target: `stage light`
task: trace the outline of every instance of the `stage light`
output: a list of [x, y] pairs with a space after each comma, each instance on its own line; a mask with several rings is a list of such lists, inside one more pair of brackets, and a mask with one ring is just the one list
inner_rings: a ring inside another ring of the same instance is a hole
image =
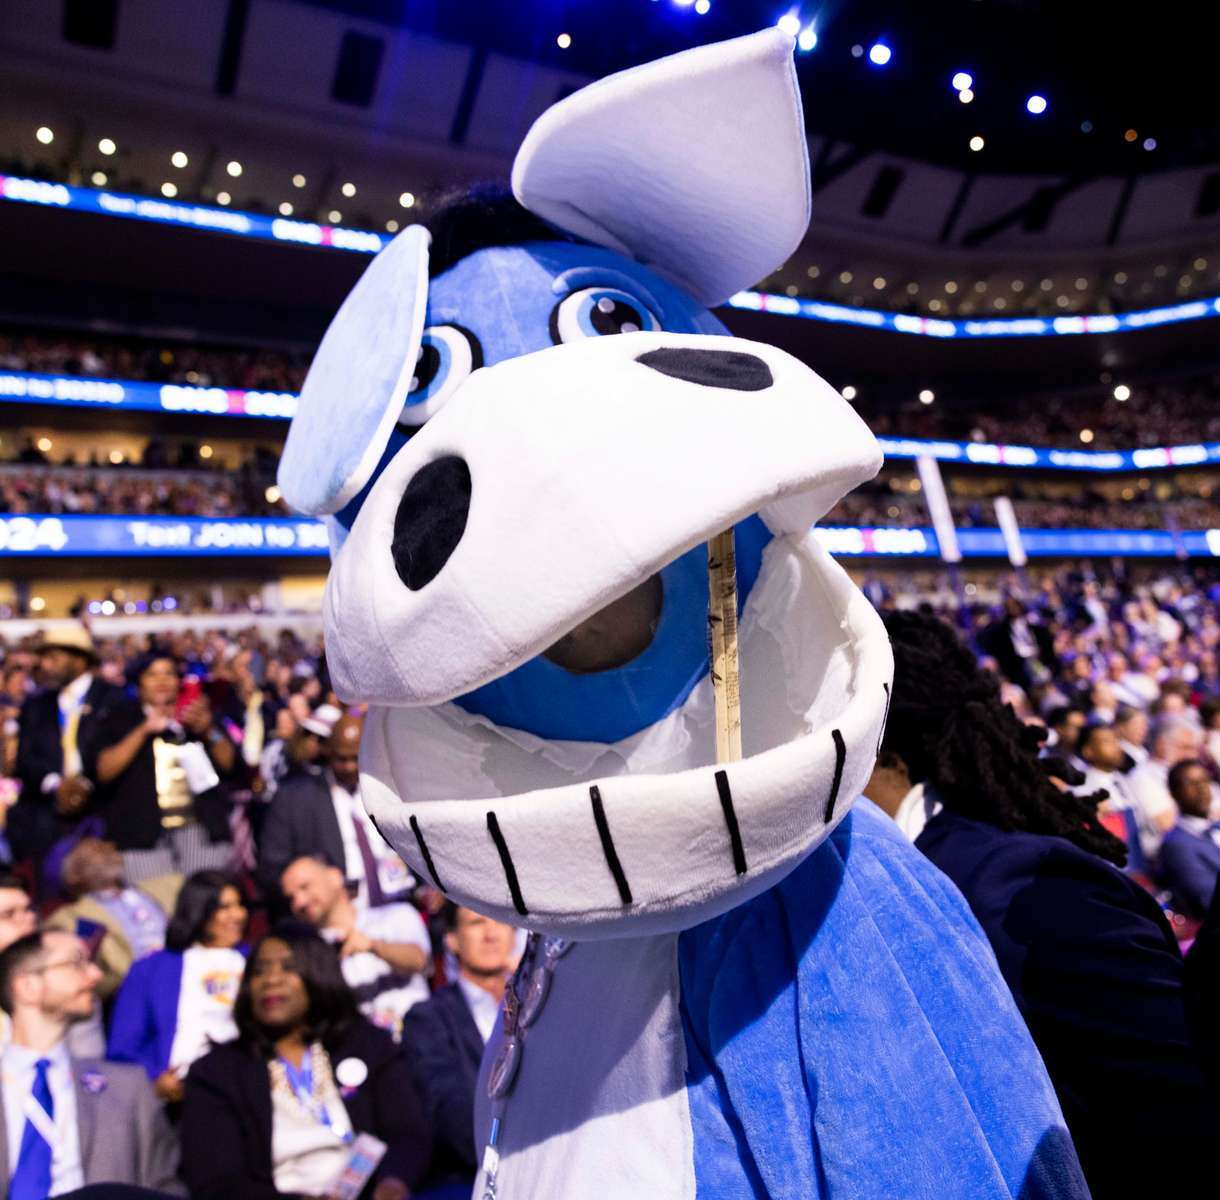
[[815, 264], [807, 268], [807, 276], [811, 279], [817, 279], [821, 273], [819, 267]]
[[107, 156], [113, 155], [117, 149], [116, 143], [110, 137], [102, 137], [96, 145], [100, 153]]
[[34, 596], [30, 598], [29, 606], [31, 611], [36, 612], [42, 612], [46, 606], [46, 602], [44, 598], [40, 596]]
[[1157, 145], [1156, 139], [1149, 137], [1144, 140], [1143, 147], [1145, 151], [1152, 151], [1156, 149]]
[[399, 228], [399, 223], [395, 220], [392, 219], [387, 221], [385, 227], [388, 232], [392, 234], [396, 233]]
[[109, 452], [109, 460], [111, 464], [118, 465], [122, 463], [124, 459], [123, 453], [120, 450], [116, 449]]
[[284, 201], [279, 206], [279, 211], [282, 216], [288, 217], [292, 215], [294, 210], [293, 206], [290, 202]]
[[240, 162], [234, 160], [228, 162], [226, 166], [227, 173], [232, 177], [239, 177], [242, 173], [243, 168]]
[[100, 610], [102, 615], [108, 616], [114, 614], [116, 610], [116, 604], [111, 600], [107, 599], [101, 603]]
[[1083, 291], [1087, 289], [1088, 285], [1088, 280], [1084, 277], [1078, 277], [1075, 281], [1075, 288], [1079, 291]]
[[1138, 137], [1138, 132], [1134, 129], [1127, 129], [1124, 134], [1124, 140], [1129, 143], [1132, 143], [1136, 141]]
[[51, 438], [44, 436], [39, 438], [36, 444], [39, 451], [43, 453], [49, 452], [52, 448], [53, 444]]
[[405, 208], [410, 208], [414, 206], [416, 202], [416, 198], [412, 192], [405, 192], [400, 195], [399, 200], [400, 205]]
[[940, 312], [943, 306], [941, 300], [937, 298], [933, 298], [928, 305], [930, 311], [935, 312]]
[[912, 281], [906, 285], [906, 291], [908, 295], [914, 296], [918, 294], [920, 290], [920, 285], [916, 282]]
[[91, 177], [91, 181], [95, 186], [100, 187], [104, 186], [107, 182], [107, 176], [105, 172], [99, 170], [94, 172]]
[[862, 45], [858, 44], [854, 44], [851, 48], [850, 54], [854, 58], [860, 58], [864, 53], [864, 49]]
[[173, 166], [180, 169], [184, 168], [188, 165], [189, 161], [188, 155], [184, 152], [180, 151], [175, 151], [171, 156], [171, 162]]
[[799, 288], [795, 285], [789, 285], [785, 288], [785, 292], [788, 297], [795, 298], [799, 293]]
[[706, 15], [710, 10], [711, 5], [710, 0], [696, 0], [695, 7], [695, 12], [699, 15]]
[[892, 50], [886, 43], [879, 41], [871, 46], [869, 50], [869, 58], [872, 63], [877, 66], [885, 66], [891, 61], [892, 55]]
[[293, 176], [292, 181], [294, 187], [303, 188], [306, 186], [307, 180], [303, 174], [298, 173]]
[[959, 101], [964, 104], [968, 104], [972, 102], [974, 98], [974, 93], [970, 88], [959, 90], [958, 95]]
[[883, 276], [874, 277], [873, 284], [874, 289], [879, 291], [885, 289], [887, 285], [887, 281]]
[[854, 401], [857, 395], [857, 390], [854, 386], [848, 385], [842, 389], [841, 394], [845, 400], [850, 401], [848, 402]]
[[1092, 132], [1094, 127], [1092, 121], [1086, 120], [1081, 123], [1080, 128], [1081, 132], [1087, 134]]
[[818, 40], [818, 36], [813, 26], [808, 26], [800, 32], [797, 41], [798, 48], [803, 52], [808, 52], [813, 50], [817, 44]]
[[1092, 430], [1088, 428], [1085, 428], [1080, 431], [1079, 436], [1081, 442], [1087, 444], [1091, 443], [1094, 439], [1094, 434]]
[[49, 127], [41, 126], [36, 131], [35, 136], [37, 141], [44, 145], [48, 145], [52, 143], [54, 139], [54, 133]]
[[1121, 271], [1115, 273], [1114, 278], [1114, 282], [1120, 286], [1126, 284], [1128, 280], [1127, 272]]
[[974, 152], [979, 152], [984, 148], [985, 144], [984, 138], [979, 135], [975, 135], [970, 139], [969, 146], [970, 150]]
[[1206, 258], [1197, 258], [1193, 263], [1194, 270], [1199, 271], [1207, 270], [1208, 262]]
[[276, 504], [281, 498], [281, 493], [279, 487], [273, 484], [267, 487], [264, 494], [266, 501], [270, 504]]
[[341, 187], [341, 191], [344, 196], [350, 198], [355, 196], [357, 190], [354, 184], [346, 181]]
[[207, 444], [200, 445], [199, 455], [202, 459], [207, 460], [213, 456], [213, 449], [211, 445]]
[[556, 43], [559, 48], [564, 49], [569, 48], [572, 42], [571, 36], [565, 32], [561, 32], [556, 39]]
[[959, 71], [952, 76], [951, 84], [954, 89], [960, 92], [968, 90], [973, 87], [973, 78], [970, 73], [963, 71]]
[[1113, 390], [1113, 396], [1116, 401], [1121, 402], [1125, 402], [1130, 398], [1131, 392], [1130, 388], [1124, 384], [1119, 384]]
[[678, 7], [690, 7], [693, 0], [674, 0], [675, 5]]
[[174, 198], [177, 194], [178, 189], [174, 183], [166, 181], [162, 184], [160, 190], [163, 196], [170, 198]]
[[800, 32], [801, 28], [799, 16], [794, 12], [788, 12], [779, 18], [776, 23], [779, 29], [791, 36], [796, 37]]
[[839, 274], [839, 281], [845, 285], [850, 284], [853, 280], [853, 276], [852, 272], [845, 270]]
[[929, 405], [933, 403], [935, 399], [935, 396], [933, 391], [929, 389], [924, 389], [920, 391], [918, 399], [923, 405]]
[[327, 215], [327, 219], [333, 224], [338, 224], [342, 218], [342, 213], [338, 210], [330, 210]]
[[216, 197], [217, 203], [222, 206], [228, 206], [231, 202], [231, 197], [229, 193], [221, 190]]
[[1026, 104], [1027, 111], [1032, 115], [1042, 115], [1048, 107], [1046, 98], [1038, 94], [1033, 94], [1028, 97]]

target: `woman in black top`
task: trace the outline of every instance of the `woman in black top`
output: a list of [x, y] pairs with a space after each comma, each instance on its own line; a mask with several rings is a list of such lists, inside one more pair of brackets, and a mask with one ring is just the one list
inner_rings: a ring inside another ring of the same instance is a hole
[[136, 666], [138, 700], [121, 700], [100, 717], [95, 731], [81, 749], [85, 771], [97, 784], [96, 806], [106, 824], [106, 837], [124, 853], [125, 876], [134, 883], [165, 874], [225, 868], [231, 855], [225, 777], [233, 770], [237, 758], [235, 746], [215, 719], [211, 705], [201, 690], [184, 694], [176, 659], [154, 651]]
[[404, 1200], [424, 1177], [431, 1156], [431, 1136], [422, 1104], [402, 1053], [389, 1036], [361, 1017], [341, 973], [337, 952], [311, 929], [289, 923], [260, 940], [251, 953], [235, 1007], [238, 1040], [217, 1047], [195, 1063], [188, 1074], [182, 1125], [182, 1175], [194, 1200], [275, 1200], [282, 1196], [321, 1196], [329, 1194], [361, 1135], [373, 1135], [386, 1149], [362, 1194], [370, 1200]]

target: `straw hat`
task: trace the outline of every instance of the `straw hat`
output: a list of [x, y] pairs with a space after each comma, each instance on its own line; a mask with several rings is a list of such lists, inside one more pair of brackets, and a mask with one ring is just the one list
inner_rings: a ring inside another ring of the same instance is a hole
[[82, 625], [67, 622], [46, 627], [44, 638], [39, 650], [63, 649], [83, 655], [91, 661], [97, 662], [98, 657], [91, 634]]

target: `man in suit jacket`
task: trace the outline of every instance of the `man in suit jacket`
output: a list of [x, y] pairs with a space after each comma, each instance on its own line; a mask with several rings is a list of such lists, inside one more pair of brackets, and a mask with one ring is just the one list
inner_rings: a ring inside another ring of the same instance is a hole
[[182, 1195], [177, 1177], [178, 1151], [176, 1140], [144, 1074], [138, 1067], [70, 1057], [64, 1041], [68, 1026], [92, 1013], [99, 974], [80, 938], [64, 931], [50, 930], [26, 935], [0, 953], [0, 1004], [12, 1018], [12, 1039], [0, 1059], [0, 1179], [8, 1181], [8, 1200], [40, 1200], [95, 1183], [124, 1183]]
[[402, 1041], [417, 1082], [425, 1098], [434, 1134], [433, 1162], [429, 1180], [436, 1186], [453, 1185], [455, 1195], [468, 1195], [478, 1168], [473, 1128], [474, 1094], [481, 1058], [502, 1001], [515, 945], [515, 929], [465, 908], [447, 904], [442, 916], [447, 926], [444, 944], [457, 961], [457, 978], [426, 1001], [413, 1007], [405, 1017]]
[[93, 786], [84, 774], [79, 747], [86, 743], [100, 716], [120, 693], [92, 673], [98, 661], [91, 637], [83, 626], [67, 623], [51, 628], [39, 649], [37, 676], [44, 689], [25, 700], [20, 715], [16, 770], [21, 786], [21, 794], [8, 819], [9, 838], [17, 857], [41, 857], [57, 839], [72, 831], [89, 802]]
[[1212, 782], [1210, 772], [1200, 760], [1188, 760], [1171, 767], [1168, 777], [1169, 791], [1179, 810], [1177, 822], [1163, 840], [1160, 860], [1162, 881], [1172, 891], [1175, 907], [1188, 915], [1202, 917], [1209, 909], [1220, 875], [1220, 822], [1211, 821]]

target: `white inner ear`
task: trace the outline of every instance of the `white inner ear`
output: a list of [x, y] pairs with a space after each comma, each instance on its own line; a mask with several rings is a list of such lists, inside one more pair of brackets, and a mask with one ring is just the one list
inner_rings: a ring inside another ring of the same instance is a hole
[[525, 208], [573, 234], [637, 259], [671, 279], [705, 305], [718, 303], [769, 274], [792, 254], [808, 227], [812, 202], [808, 153], [791, 36], [773, 27], [750, 36], [694, 49], [609, 77], [578, 92], [546, 111], [532, 127], [517, 155], [512, 174], [513, 192]]

